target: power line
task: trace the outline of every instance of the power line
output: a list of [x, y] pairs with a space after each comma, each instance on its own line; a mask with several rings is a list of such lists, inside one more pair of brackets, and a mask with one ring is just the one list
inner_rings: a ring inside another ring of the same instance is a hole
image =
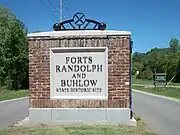
[[42, 0], [40, 0], [40, 1], [47, 10], [56, 18], [55, 14], [48, 8]]
[[52, 5], [54, 9], [58, 14], [59, 12], [59, 11], [55, 6], [50, 0], [47, 1], [51, 4], [49, 5]]
[[[64, 18], [63, 13], [63, 4], [67, 3], [67, 1], [63, 2], [63, 0], [59, 0], [60, 4], [59, 2], [60, 5], [59, 9], [60, 7], [59, 11], [57, 7], [56, 9], [56, 7], [51, 0], [48, 0], [49, 4], [53, 7], [52, 10], [49, 8], [48, 7], [43, 1], [44, 0], [40, 0], [40, 1], [45, 8], [56, 18], [56, 15], [54, 13], [55, 10], [60, 16], [60, 21], [61, 23]], [[58, 21], [58, 20], [57, 19], [57, 21]]]

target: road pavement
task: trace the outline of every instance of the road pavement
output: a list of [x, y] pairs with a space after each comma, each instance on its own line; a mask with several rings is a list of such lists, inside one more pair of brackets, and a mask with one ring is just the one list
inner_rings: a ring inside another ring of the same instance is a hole
[[26, 117], [28, 116], [28, 109], [29, 107], [28, 98], [24, 99], [18, 100], [8, 102], [4, 102], [0, 103], [0, 130], [6, 129], [11, 125], [17, 122], [18, 121], [22, 120]]
[[[152, 96], [136, 92], [133, 92], [133, 109], [135, 113], [139, 116], [147, 123], [148, 127], [160, 135], [180, 135], [180, 117], [179, 119], [180, 111], [180, 102], [170, 100]], [[18, 100], [10, 102], [0, 103], [0, 130], [8, 128], [8, 126], [13, 124], [20, 120], [25, 119], [23, 118], [28, 117], [28, 110], [29, 106], [28, 102], [28, 98], [20, 100]]]
[[180, 112], [180, 102], [170, 100], [152, 96], [136, 92], [133, 91], [133, 95], [132, 93], [133, 99], [133, 109], [137, 115], [141, 117], [147, 124], [149, 128], [150, 128], [154, 131], [160, 135], [180, 135], [180, 116], [179, 118]]

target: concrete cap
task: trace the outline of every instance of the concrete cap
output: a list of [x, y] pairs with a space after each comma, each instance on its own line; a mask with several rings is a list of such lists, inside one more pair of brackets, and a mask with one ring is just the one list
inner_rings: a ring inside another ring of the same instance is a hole
[[131, 32], [127, 31], [123, 31], [111, 30], [74, 30], [70, 31], [55, 31], [43, 32], [33, 33], [29, 33], [28, 35], [29, 39], [31, 37], [42, 37], [40, 36], [45, 37], [59, 37], [74, 36], [98, 36], [113, 35], [111, 36], [115, 35], [113, 36], [123, 35], [123, 36], [127, 35], [131, 35]]

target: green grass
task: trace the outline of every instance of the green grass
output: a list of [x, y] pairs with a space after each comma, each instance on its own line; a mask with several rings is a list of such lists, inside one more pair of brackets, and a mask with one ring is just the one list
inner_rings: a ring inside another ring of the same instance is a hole
[[14, 91], [10, 91], [4, 90], [6, 91], [0, 91], [0, 101], [8, 100], [18, 98], [24, 97], [28, 96], [28, 90], [22, 90]]
[[[136, 79], [135, 75], [133, 75], [132, 78], [132, 84], [139, 84], [150, 85], [154, 85], [154, 81], [152, 80], [147, 80], [143, 79], [145, 80], [141, 79]], [[179, 86], [180, 86], [180, 83], [174, 83], [172, 82], [168, 85]]]
[[151, 93], [164, 96], [170, 97], [178, 99], [180, 99], [180, 88], [168, 88], [170, 87], [165, 88], [165, 89], [161, 87], [162, 88], [158, 88], [148, 87], [149, 88], [142, 86], [132, 86], [132, 88], [138, 90]]
[[151, 85], [149, 84], [153, 85], [153, 80], [148, 80], [138, 79], [137, 80], [135, 76], [132, 76], [132, 84], [142, 84]]
[[157, 135], [148, 128], [147, 127], [145, 123], [141, 120], [140, 119], [137, 123], [137, 127], [122, 125], [118, 126], [112, 125], [76, 125], [56, 126], [47, 126], [29, 127], [12, 127], [7, 130], [3, 131], [0, 131], [0, 135]]
[[180, 86], [180, 83], [171, 83], [168, 85], [179, 86]]
[[140, 84], [149, 85], [153, 85], [154, 84], [153, 80], [148, 80], [136, 79], [138, 80], [133, 80], [132, 83], [135, 84]]

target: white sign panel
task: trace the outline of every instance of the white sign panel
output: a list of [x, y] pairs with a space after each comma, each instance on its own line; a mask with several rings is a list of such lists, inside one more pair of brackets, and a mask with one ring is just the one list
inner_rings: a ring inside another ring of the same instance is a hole
[[50, 75], [51, 95], [51, 99], [108, 99], [108, 48], [104, 47], [88, 47], [82, 48], [84, 47], [80, 47], [76, 48], [51, 48], [50, 51]]
[[136, 71], [136, 74], [139, 75], [139, 71]]

